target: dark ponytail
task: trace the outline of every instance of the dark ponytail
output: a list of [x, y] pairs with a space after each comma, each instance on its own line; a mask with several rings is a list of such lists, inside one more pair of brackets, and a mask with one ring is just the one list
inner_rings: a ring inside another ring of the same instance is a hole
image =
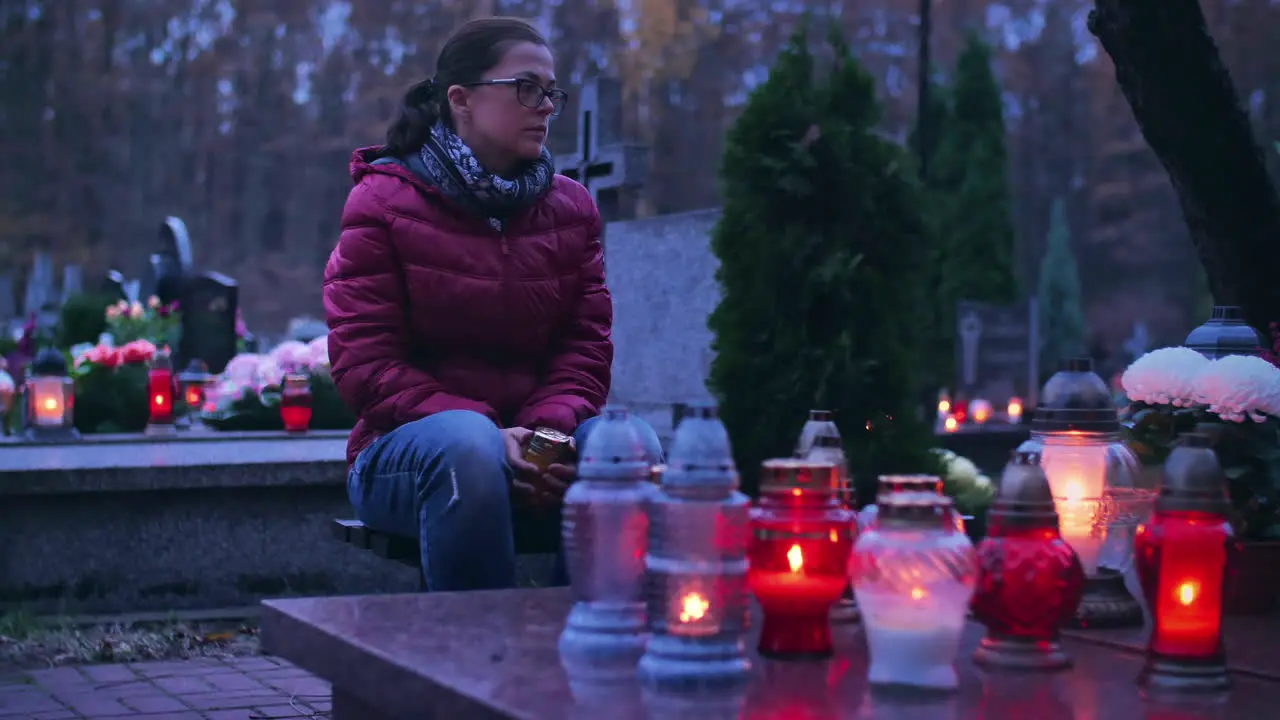
[[431, 129], [439, 119], [439, 100], [435, 97], [437, 85], [433, 77], [412, 86], [405, 94], [396, 117], [388, 128], [386, 134], [386, 153], [392, 157], [403, 157], [418, 151], [429, 137]]
[[484, 74], [499, 64], [512, 45], [523, 41], [545, 46], [547, 42], [535, 28], [524, 20], [504, 17], [491, 17], [469, 21], [455, 31], [445, 43], [438, 58], [435, 76], [414, 85], [405, 94], [401, 107], [386, 133], [385, 154], [399, 158], [418, 152], [430, 136], [431, 128], [440, 121], [453, 128], [453, 121], [447, 95], [449, 87], [480, 81]]

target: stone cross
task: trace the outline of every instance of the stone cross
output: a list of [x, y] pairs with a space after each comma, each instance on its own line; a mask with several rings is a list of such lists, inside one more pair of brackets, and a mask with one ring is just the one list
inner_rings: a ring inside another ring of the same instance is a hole
[[621, 85], [617, 80], [609, 78], [594, 78], [584, 84], [578, 106], [577, 148], [572, 155], [557, 158], [557, 171], [587, 187], [600, 210], [605, 222], [617, 220], [619, 212], [617, 191], [624, 188], [639, 188], [644, 184], [648, 163], [648, 149], [640, 145], [623, 143], [621, 135], [623, 102]]
[[979, 342], [982, 332], [982, 321], [975, 312], [969, 312], [961, 321], [959, 331], [962, 348], [962, 377], [964, 385], [971, 386], [977, 382], [977, 369]]

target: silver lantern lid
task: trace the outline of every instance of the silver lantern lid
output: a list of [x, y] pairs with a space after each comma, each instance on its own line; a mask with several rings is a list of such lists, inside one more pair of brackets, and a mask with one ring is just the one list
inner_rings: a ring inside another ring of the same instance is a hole
[[727, 431], [719, 418], [717, 405], [711, 403], [690, 404], [674, 435], [661, 483], [662, 488], [735, 491], [739, 484], [739, 476], [734, 463], [731, 445]]
[[1050, 378], [1041, 391], [1031, 424], [1031, 431], [1038, 433], [1084, 432], [1089, 433], [1115, 433], [1120, 431], [1118, 412], [1106, 383], [1093, 370], [1092, 358], [1082, 357], [1065, 360], [1059, 371]]
[[1230, 355], [1260, 355], [1265, 342], [1263, 337], [1252, 327], [1245, 322], [1241, 308], [1237, 306], [1214, 306], [1209, 320], [1192, 330], [1183, 342], [1183, 346], [1196, 351], [1210, 359], [1216, 359]]
[[580, 479], [595, 481], [646, 481], [650, 479], [651, 466], [646, 457], [644, 446], [639, 430], [625, 407], [614, 405], [605, 406], [601, 418], [596, 423], [579, 453], [578, 474]]

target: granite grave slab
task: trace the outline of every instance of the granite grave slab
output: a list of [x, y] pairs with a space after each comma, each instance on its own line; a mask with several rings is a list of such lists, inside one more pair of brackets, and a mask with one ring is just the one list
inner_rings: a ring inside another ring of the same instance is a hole
[[385, 720], [451, 718], [522, 720], [676, 718], [795, 718], [905, 720], [1022, 720], [1033, 716], [1036, 720], [1233, 719], [1273, 717], [1280, 684], [1237, 672], [1231, 695], [1210, 700], [1143, 698], [1134, 680], [1142, 667], [1142, 654], [1069, 637], [1064, 642], [1076, 665], [1066, 672], [1043, 674], [980, 670], [970, 660], [983, 629], [970, 622], [959, 655], [960, 689], [957, 693], [938, 695], [915, 691], [895, 692], [869, 688], [865, 682], [867, 659], [861, 625], [836, 626], [836, 656], [824, 662], [792, 663], [755, 659], [749, 685], [739, 694], [690, 699], [645, 695], [632, 682], [616, 688], [592, 688], [567, 681], [555, 647], [571, 600], [567, 588], [416, 595], [275, 600], [264, 603], [262, 634], [264, 648], [331, 683], [333, 720]]
[[256, 437], [163, 442], [86, 442], [64, 445], [0, 444], [0, 599], [0, 607], [20, 607], [35, 613], [94, 613], [241, 606], [272, 596], [410, 591], [417, 586], [413, 569], [384, 561], [329, 538], [331, 520], [351, 515], [346, 489], [345, 435], [341, 434], [285, 439], [265, 432]]

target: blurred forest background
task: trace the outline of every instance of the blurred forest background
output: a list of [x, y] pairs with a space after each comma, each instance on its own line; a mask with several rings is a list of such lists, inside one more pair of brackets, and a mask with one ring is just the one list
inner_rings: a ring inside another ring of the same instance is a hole
[[[534, 18], [553, 41], [562, 84], [571, 90], [593, 74], [613, 74], [624, 83], [626, 134], [652, 148], [648, 185], [623, 201], [631, 214], [645, 216], [715, 206], [723, 133], [805, 13], [840, 22], [887, 105], [883, 131], [905, 142], [915, 118], [919, 0], [526, 0], [378, 0], [362, 3], [333, 0], [0, 0], [0, 268], [25, 273], [34, 248], [52, 251], [56, 263], [82, 263], [89, 283], [110, 265], [136, 277], [153, 247], [157, 224], [167, 213], [183, 217], [193, 233], [196, 264], [239, 279], [245, 316], [250, 326], [278, 333], [293, 315], [321, 315], [319, 274], [337, 236], [339, 213], [350, 184], [346, 169], [352, 148], [377, 143], [406, 85], [430, 73], [440, 45], [454, 26], [475, 15], [506, 14]], [[1200, 271], [1168, 178], [1142, 138], [1116, 83], [1110, 62], [1086, 28], [1087, 0], [934, 0], [932, 56], [943, 83], [968, 32], [975, 29], [994, 47], [996, 71], [1003, 88], [1020, 275], [1032, 285], [1045, 247], [1052, 204], [1062, 198], [1081, 275], [1091, 344], [1116, 349], [1141, 319], [1158, 342], [1179, 342], [1205, 303]], [[1274, 0], [1201, 0], [1209, 25], [1265, 145], [1280, 137], [1280, 4]], [[553, 126], [552, 151], [573, 152], [577, 120], [572, 108]], [[1280, 176], [1280, 154], [1268, 153], [1273, 176]]]

